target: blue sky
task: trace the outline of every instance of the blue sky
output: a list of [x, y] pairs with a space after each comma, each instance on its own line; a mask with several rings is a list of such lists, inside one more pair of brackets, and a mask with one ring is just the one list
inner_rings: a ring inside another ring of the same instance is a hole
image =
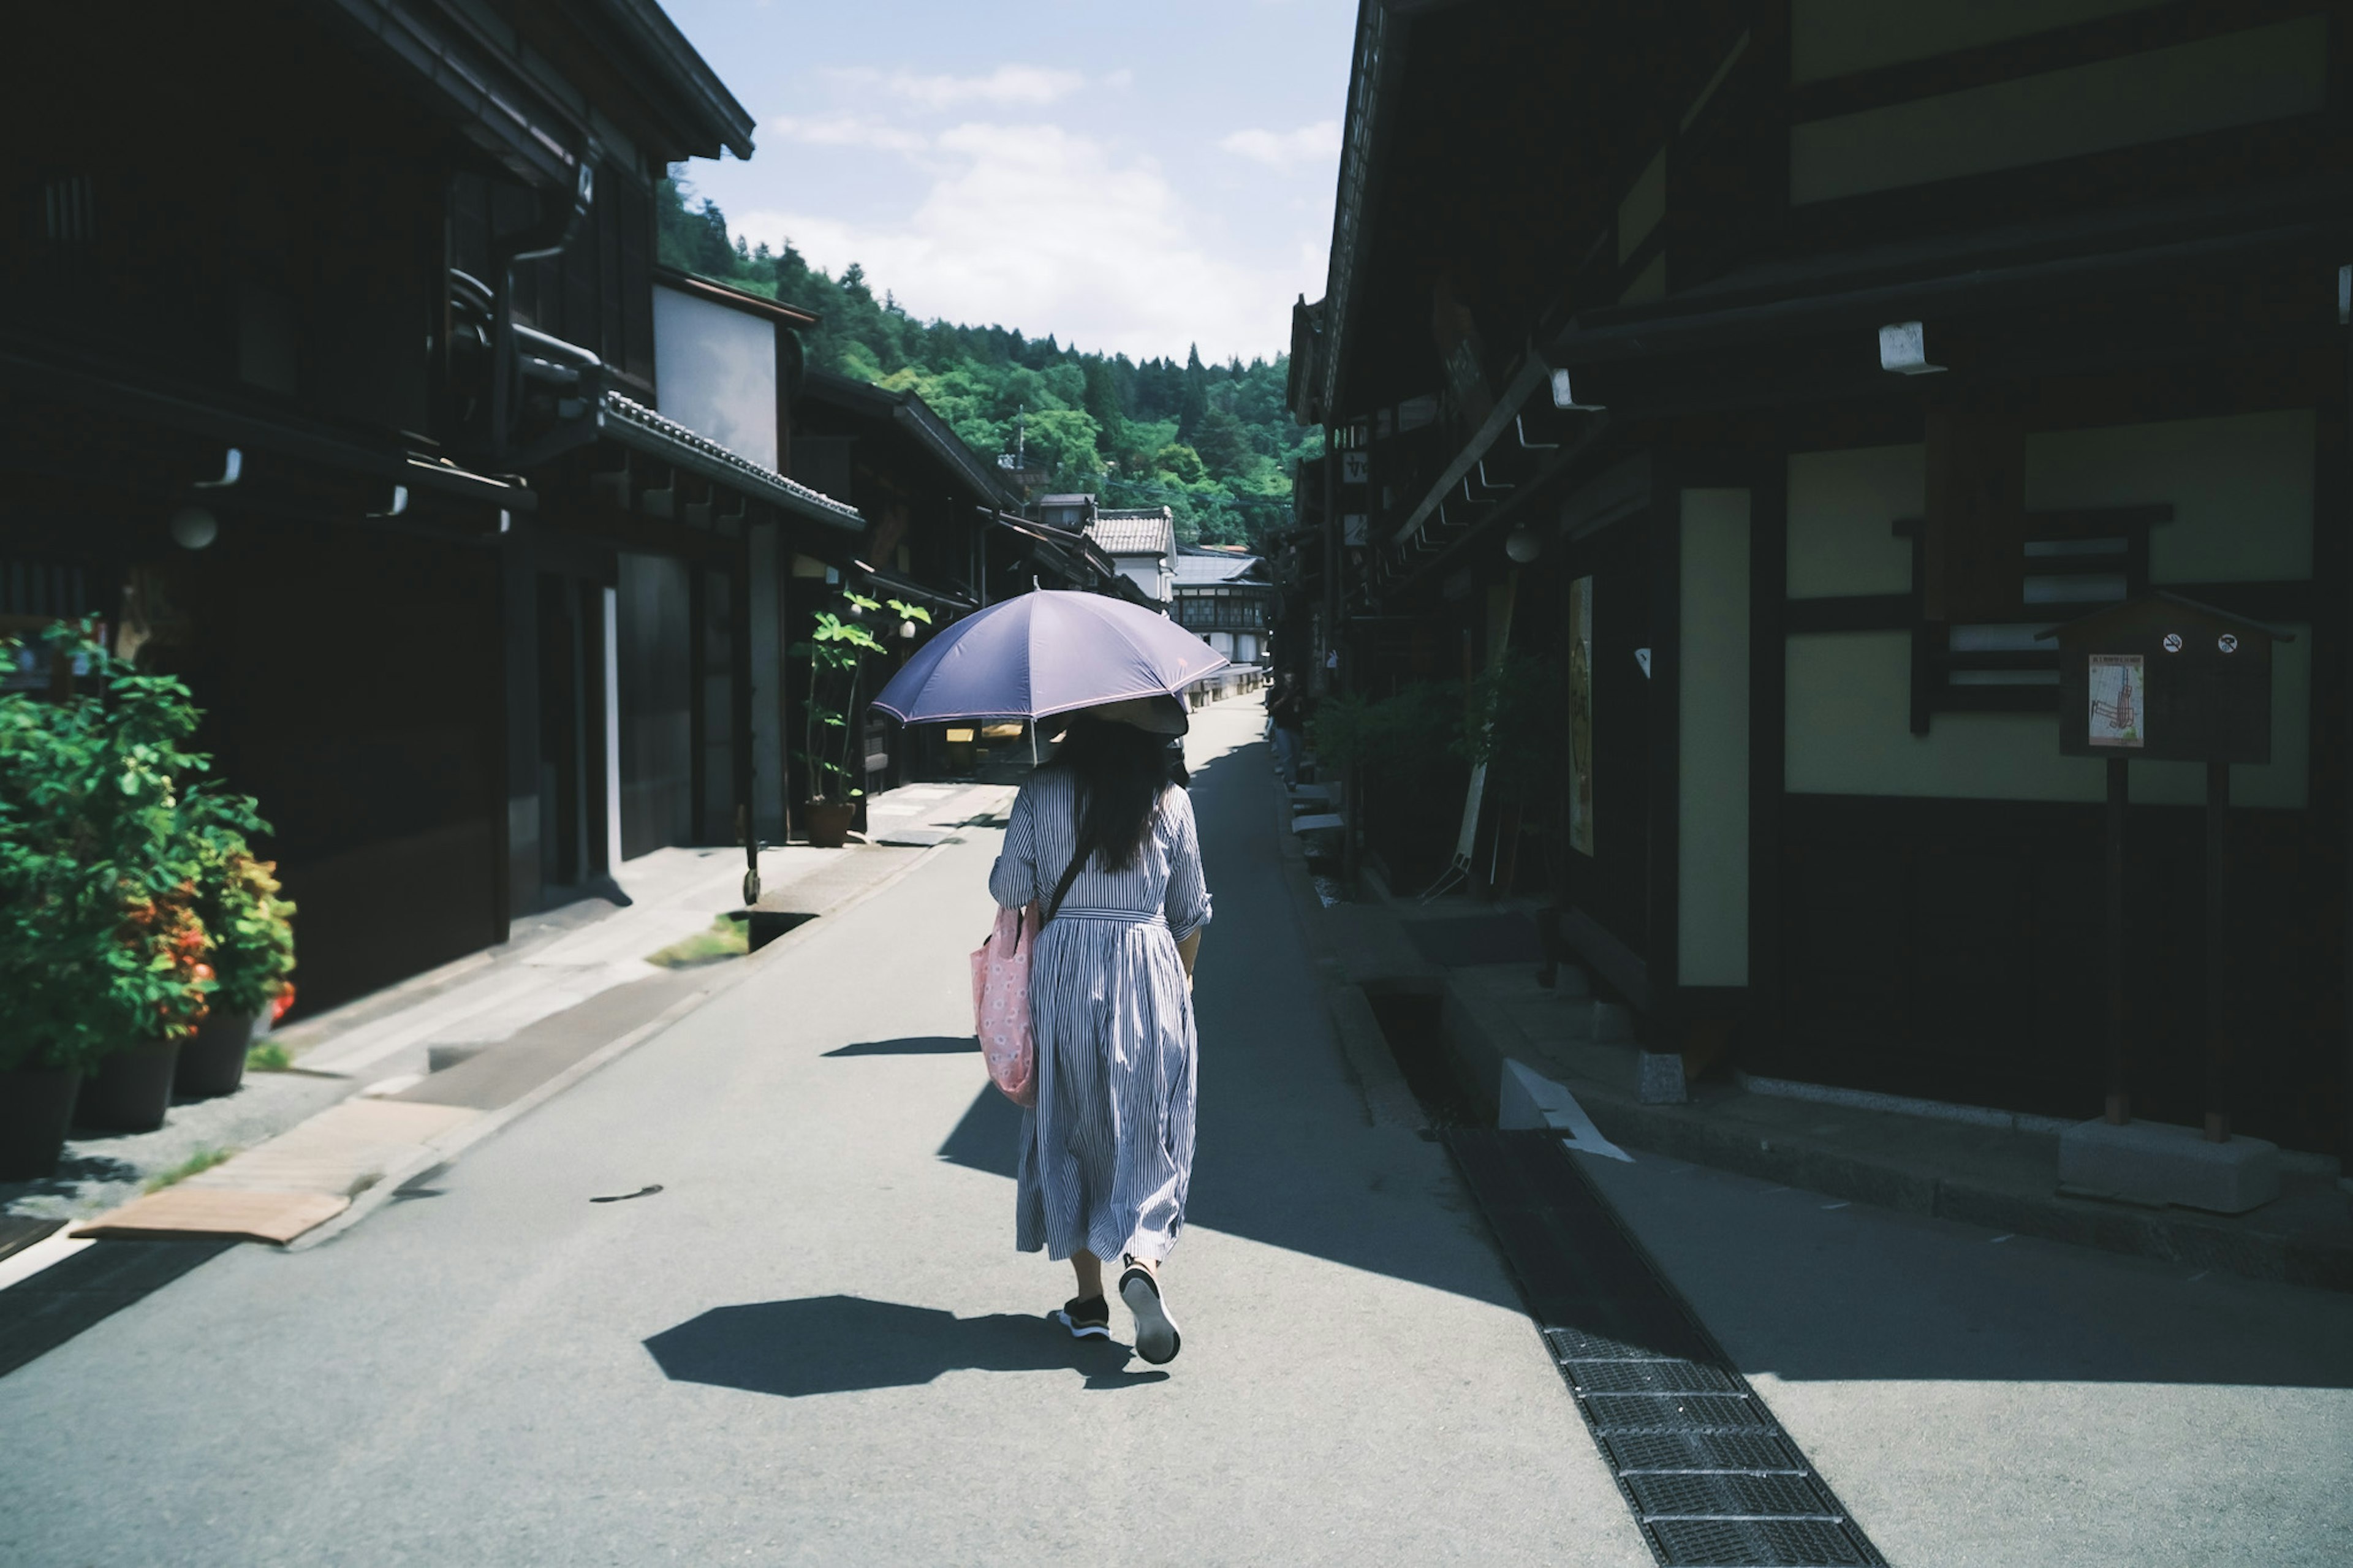
[[663, 0], [670, 16], [758, 121], [754, 159], [691, 163], [693, 188], [719, 202], [737, 233], [775, 245], [788, 237], [812, 262], [837, 273], [853, 259], [917, 316], [1008, 326], [1087, 348], [1145, 356], [1182, 353], [1197, 341], [1205, 357], [1274, 355], [1287, 348], [1291, 301], [1323, 291], [1355, 10], [1353, 0], [1192, 0], [1181, 5], [1044, 0], [1023, 5], [883, 0], [820, 6], [797, 0]]

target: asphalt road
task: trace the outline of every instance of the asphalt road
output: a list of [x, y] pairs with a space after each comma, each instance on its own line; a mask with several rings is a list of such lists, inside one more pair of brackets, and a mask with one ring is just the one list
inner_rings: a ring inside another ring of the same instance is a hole
[[1165, 1373], [1109, 1347], [1075, 1345], [1040, 1319], [1069, 1294], [1068, 1272], [1012, 1250], [1011, 1119], [970, 1049], [966, 953], [987, 929], [993, 832], [976, 831], [891, 889], [754, 963], [760, 972], [326, 1247], [290, 1256], [237, 1247], [0, 1381], [0, 1561], [14, 1564], [1409, 1563], [1637, 1564], [1650, 1560], [1439, 1146], [1366, 1121], [1327, 1029], [1274, 858], [1271, 786], [1252, 708], [1204, 714], [1193, 747], [1216, 918], [1202, 954], [1203, 1113], [1191, 1224], [1166, 1277], [1187, 1346]]
[[[881, 895], [755, 959], [747, 980], [325, 1247], [296, 1255], [236, 1247], [0, 1381], [0, 1563], [81, 1568], [100, 1564], [1644, 1563], [1651, 1560], [1440, 1146], [1366, 1123], [1328, 1032], [1274, 857], [1271, 789], [1252, 709], [1204, 714], [1193, 747], [1216, 916], [1202, 954], [1203, 1105], [1192, 1222], [1167, 1276], [1187, 1348], [1165, 1373], [1113, 1347], [1074, 1345], [1040, 1318], [1068, 1294], [1068, 1273], [1011, 1250], [1011, 1116], [970, 1049], [965, 953], [985, 930], [994, 833], [978, 829]], [[1890, 1214], [1648, 1156], [1584, 1164], [1893, 1563], [1907, 1565], [2340, 1564], [2353, 1560], [2353, 1301]]]

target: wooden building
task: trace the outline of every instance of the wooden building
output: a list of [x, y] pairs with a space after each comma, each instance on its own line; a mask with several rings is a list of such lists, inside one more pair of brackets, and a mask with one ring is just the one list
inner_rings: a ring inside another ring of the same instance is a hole
[[[211, 714], [203, 737], [226, 781], [259, 797], [301, 926], [303, 1005], [327, 1005], [503, 939], [512, 919], [593, 887], [616, 858], [670, 842], [733, 842], [763, 799], [780, 830], [785, 778], [759, 707], [780, 663], [771, 585], [788, 552], [866, 533], [856, 510], [787, 479], [793, 314], [655, 270], [653, 186], [675, 160], [751, 151], [752, 119], [650, 0], [588, 0], [572, 5], [231, 0], [199, 11], [44, 9], [16, 21], [17, 78], [1, 111], [11, 235], [0, 268], [0, 615], [100, 615], [121, 649], [185, 677]], [[665, 354], [702, 331], [733, 342], [736, 358]]]
[[1201, 635], [1215, 650], [1244, 668], [1271, 662], [1271, 634], [1274, 590], [1263, 559], [1238, 548], [1182, 546], [1175, 559], [1173, 615], [1179, 624]]
[[[2348, 1129], [2348, 391], [2353, 276], [2348, 7], [2340, 3], [1705, 1], [1672, 7], [1366, 3], [1360, 7], [1326, 298], [1294, 311], [1293, 411], [1326, 427], [1328, 457], [1300, 479], [1306, 539], [1278, 558], [1346, 687], [1379, 693], [1414, 678], [1455, 679], [1507, 647], [1549, 655], [1568, 673], [1573, 754], [1552, 809], [1565, 935], [1662, 1050], [1730, 1034], [1734, 1063], [1758, 1074], [2066, 1116], [2101, 1108], [2102, 767], [2059, 752], [2052, 625], [2160, 587], [2294, 633], [2274, 650], [2272, 762], [2234, 770], [2230, 1021], [2240, 1126], [2306, 1150], [2336, 1149]], [[2200, 1111], [2201, 780], [2193, 764], [2147, 763], [2131, 771], [2128, 1017], [2141, 1113], [2194, 1123]]]

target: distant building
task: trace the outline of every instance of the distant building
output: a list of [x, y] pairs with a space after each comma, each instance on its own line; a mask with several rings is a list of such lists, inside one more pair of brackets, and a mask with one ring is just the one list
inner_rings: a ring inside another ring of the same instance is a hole
[[1092, 520], [1085, 526], [1086, 536], [1115, 562], [1122, 574], [1136, 585], [1165, 615], [1172, 604], [1176, 558], [1172, 510], [1166, 507], [1134, 510], [1103, 510], [1093, 507], [1093, 497], [1048, 499], [1085, 500]]
[[1174, 613], [1179, 623], [1203, 637], [1215, 649], [1240, 666], [1254, 666], [1270, 660], [1269, 627], [1274, 590], [1264, 559], [1236, 548], [1199, 547], [1183, 547], [1175, 559]]
[[1095, 496], [1089, 494], [1053, 494], [1039, 498], [1038, 504], [1039, 520], [1053, 527], [1074, 531], [1083, 530], [1096, 516]]

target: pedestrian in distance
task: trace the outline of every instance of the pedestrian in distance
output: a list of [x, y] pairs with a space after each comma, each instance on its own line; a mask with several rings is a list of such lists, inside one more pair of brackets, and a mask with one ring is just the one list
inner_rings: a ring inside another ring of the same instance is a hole
[[1190, 989], [1195, 956], [1210, 911], [1190, 796], [1171, 780], [1165, 739], [1189, 727], [1182, 702], [1163, 697], [1108, 704], [1074, 717], [1054, 756], [1022, 785], [989, 885], [994, 899], [1008, 910], [1039, 903], [1044, 922], [1031, 958], [1029, 991], [1036, 1060], [1037, 1103], [1024, 1110], [1018, 1164], [1016, 1247], [1071, 1262], [1078, 1293], [1052, 1316], [1076, 1338], [1110, 1337], [1103, 1261], [1120, 1259], [1116, 1290], [1134, 1318], [1136, 1353], [1155, 1365], [1175, 1358], [1182, 1340], [1166, 1303], [1161, 1270], [1180, 1233], [1194, 1154], [1198, 1047]]
[[1278, 676], [1270, 694], [1268, 707], [1276, 769], [1286, 786], [1295, 786], [1298, 782], [1298, 765], [1303, 746], [1303, 704], [1294, 681], [1289, 676]]

